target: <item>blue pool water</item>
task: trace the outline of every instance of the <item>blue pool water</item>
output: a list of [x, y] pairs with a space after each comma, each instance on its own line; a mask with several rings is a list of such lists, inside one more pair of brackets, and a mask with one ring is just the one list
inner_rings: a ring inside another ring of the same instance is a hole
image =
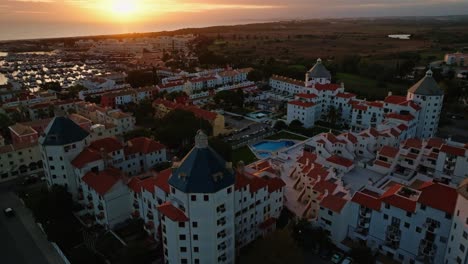
[[272, 152], [279, 150], [283, 148], [292, 146], [296, 143], [292, 141], [283, 140], [285, 141], [263, 141], [252, 146], [252, 148], [259, 152], [263, 151], [267, 151]]

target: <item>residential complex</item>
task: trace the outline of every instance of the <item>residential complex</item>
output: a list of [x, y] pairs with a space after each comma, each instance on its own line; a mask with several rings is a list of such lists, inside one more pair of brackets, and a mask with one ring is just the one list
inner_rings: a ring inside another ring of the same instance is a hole
[[344, 84], [331, 84], [331, 75], [319, 58], [313, 68], [306, 73], [305, 82], [274, 75], [270, 80], [270, 84], [273, 90], [290, 96], [294, 96], [294, 100], [289, 100], [287, 110], [287, 122], [290, 123], [295, 120], [299, 121], [306, 127], [313, 127], [316, 120], [325, 120], [333, 111], [338, 123], [349, 125], [352, 131], [358, 131], [383, 124], [391, 124], [395, 126], [402, 124], [408, 127], [408, 137], [430, 138], [436, 134], [444, 95], [442, 90], [437, 84], [432, 75], [432, 70], [427, 72], [425, 77], [408, 89], [407, 97], [389, 94], [383, 101], [370, 101], [357, 99], [355, 94], [345, 92]]

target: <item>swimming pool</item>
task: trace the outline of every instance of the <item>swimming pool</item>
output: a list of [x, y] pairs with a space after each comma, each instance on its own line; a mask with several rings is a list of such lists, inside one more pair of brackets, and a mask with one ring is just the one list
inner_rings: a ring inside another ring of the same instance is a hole
[[278, 141], [263, 141], [253, 145], [252, 146], [253, 149], [260, 153], [267, 152], [273, 152], [281, 149], [287, 147], [293, 146], [295, 143], [294, 141], [286, 140], [282, 140]]

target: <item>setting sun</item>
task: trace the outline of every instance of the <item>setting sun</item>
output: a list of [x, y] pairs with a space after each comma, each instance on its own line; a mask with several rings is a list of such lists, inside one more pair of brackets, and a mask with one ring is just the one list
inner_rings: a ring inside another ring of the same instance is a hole
[[125, 16], [133, 14], [137, 11], [137, 1], [133, 0], [113, 0], [115, 1], [111, 1], [111, 10], [114, 14], [121, 15], [125, 15]]

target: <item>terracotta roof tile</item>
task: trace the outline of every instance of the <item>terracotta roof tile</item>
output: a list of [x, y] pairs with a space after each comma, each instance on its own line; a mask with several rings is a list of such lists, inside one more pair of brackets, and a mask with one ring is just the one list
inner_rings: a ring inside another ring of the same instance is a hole
[[171, 203], [169, 201], [158, 206], [157, 209], [165, 216], [171, 220], [175, 222], [185, 222], [189, 221], [189, 219], [183, 211], [176, 207]]

